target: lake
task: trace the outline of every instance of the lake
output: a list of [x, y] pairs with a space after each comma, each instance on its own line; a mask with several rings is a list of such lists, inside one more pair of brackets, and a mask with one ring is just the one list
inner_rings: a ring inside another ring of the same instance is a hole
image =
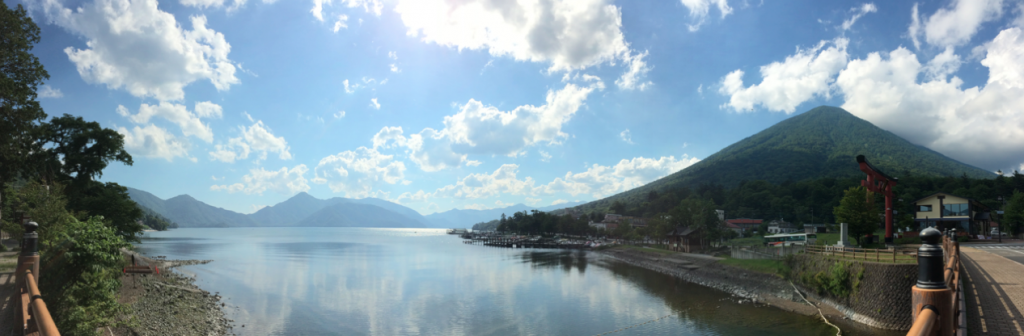
[[220, 229], [183, 229], [147, 233], [136, 247], [142, 254], [178, 259], [213, 259], [210, 264], [182, 267], [176, 270], [196, 277], [199, 287], [224, 296], [226, 316], [234, 321], [234, 332], [244, 335], [596, 335], [651, 321], [614, 334], [624, 335], [835, 335], [835, 330], [816, 319], [775, 309], [739, 303], [724, 293], [610, 259], [593, 252], [558, 250], [504, 249], [467, 244], [439, 229], [297, 228], [228, 228]]

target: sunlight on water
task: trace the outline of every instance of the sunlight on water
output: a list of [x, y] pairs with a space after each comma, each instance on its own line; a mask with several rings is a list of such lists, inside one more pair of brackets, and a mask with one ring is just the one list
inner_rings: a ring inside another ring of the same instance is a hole
[[463, 244], [462, 240], [439, 229], [292, 228], [247, 228], [243, 229], [183, 229], [147, 234], [138, 248], [144, 254], [175, 259], [213, 259], [213, 263], [183, 268], [182, 272], [196, 275], [198, 286], [224, 296], [228, 318], [235, 320], [235, 332], [242, 335], [313, 335], [336, 334], [395, 335], [582, 335], [603, 333], [637, 325], [615, 335], [823, 335], [835, 332], [816, 319], [740, 303], [722, 293], [582, 251], [505, 249]]

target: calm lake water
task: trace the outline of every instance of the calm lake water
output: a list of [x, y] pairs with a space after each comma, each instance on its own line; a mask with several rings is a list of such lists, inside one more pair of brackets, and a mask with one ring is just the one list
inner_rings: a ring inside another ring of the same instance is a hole
[[836, 335], [834, 330], [818, 320], [770, 308], [739, 304], [727, 294], [582, 251], [505, 249], [463, 244], [461, 239], [438, 229], [298, 228], [235, 228], [231, 229], [185, 229], [147, 233], [137, 250], [149, 256], [165, 256], [170, 259], [213, 259], [209, 264], [178, 268], [182, 272], [195, 275], [200, 288], [223, 295], [228, 318], [235, 320], [234, 332], [243, 335], [595, 335], [654, 320], [614, 335]]

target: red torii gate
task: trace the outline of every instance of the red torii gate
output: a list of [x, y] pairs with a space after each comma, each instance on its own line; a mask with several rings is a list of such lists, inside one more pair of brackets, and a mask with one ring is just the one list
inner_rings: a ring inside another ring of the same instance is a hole
[[[897, 183], [899, 179], [890, 177], [877, 169], [867, 162], [864, 155], [859, 155], [855, 158], [859, 164], [860, 170], [867, 174], [867, 178], [861, 181], [861, 185], [871, 192], [875, 192], [883, 194], [885, 198], [885, 244], [893, 244], [893, 193], [892, 189]], [[871, 198], [869, 193], [868, 202]]]

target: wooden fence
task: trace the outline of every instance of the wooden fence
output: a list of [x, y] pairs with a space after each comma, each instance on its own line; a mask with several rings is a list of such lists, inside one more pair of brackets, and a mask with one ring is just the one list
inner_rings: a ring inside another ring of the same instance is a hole
[[[907, 335], [912, 336], [952, 335], [963, 336], [967, 335], [966, 308], [960, 273], [960, 258], [959, 243], [949, 236], [943, 236], [941, 245], [942, 249], [942, 268], [934, 267], [926, 267], [924, 257], [919, 265], [926, 270], [919, 273], [919, 285], [912, 288], [913, 294], [914, 323]], [[944, 282], [945, 288], [929, 288], [923, 289], [919, 287], [925, 279], [941, 279], [940, 283]], [[937, 274], [925, 274], [935, 272]]]
[[916, 250], [892, 248], [886, 249], [871, 249], [844, 247], [813, 245], [809, 245], [804, 252], [847, 259], [892, 263], [911, 263], [916, 262], [917, 258]]

